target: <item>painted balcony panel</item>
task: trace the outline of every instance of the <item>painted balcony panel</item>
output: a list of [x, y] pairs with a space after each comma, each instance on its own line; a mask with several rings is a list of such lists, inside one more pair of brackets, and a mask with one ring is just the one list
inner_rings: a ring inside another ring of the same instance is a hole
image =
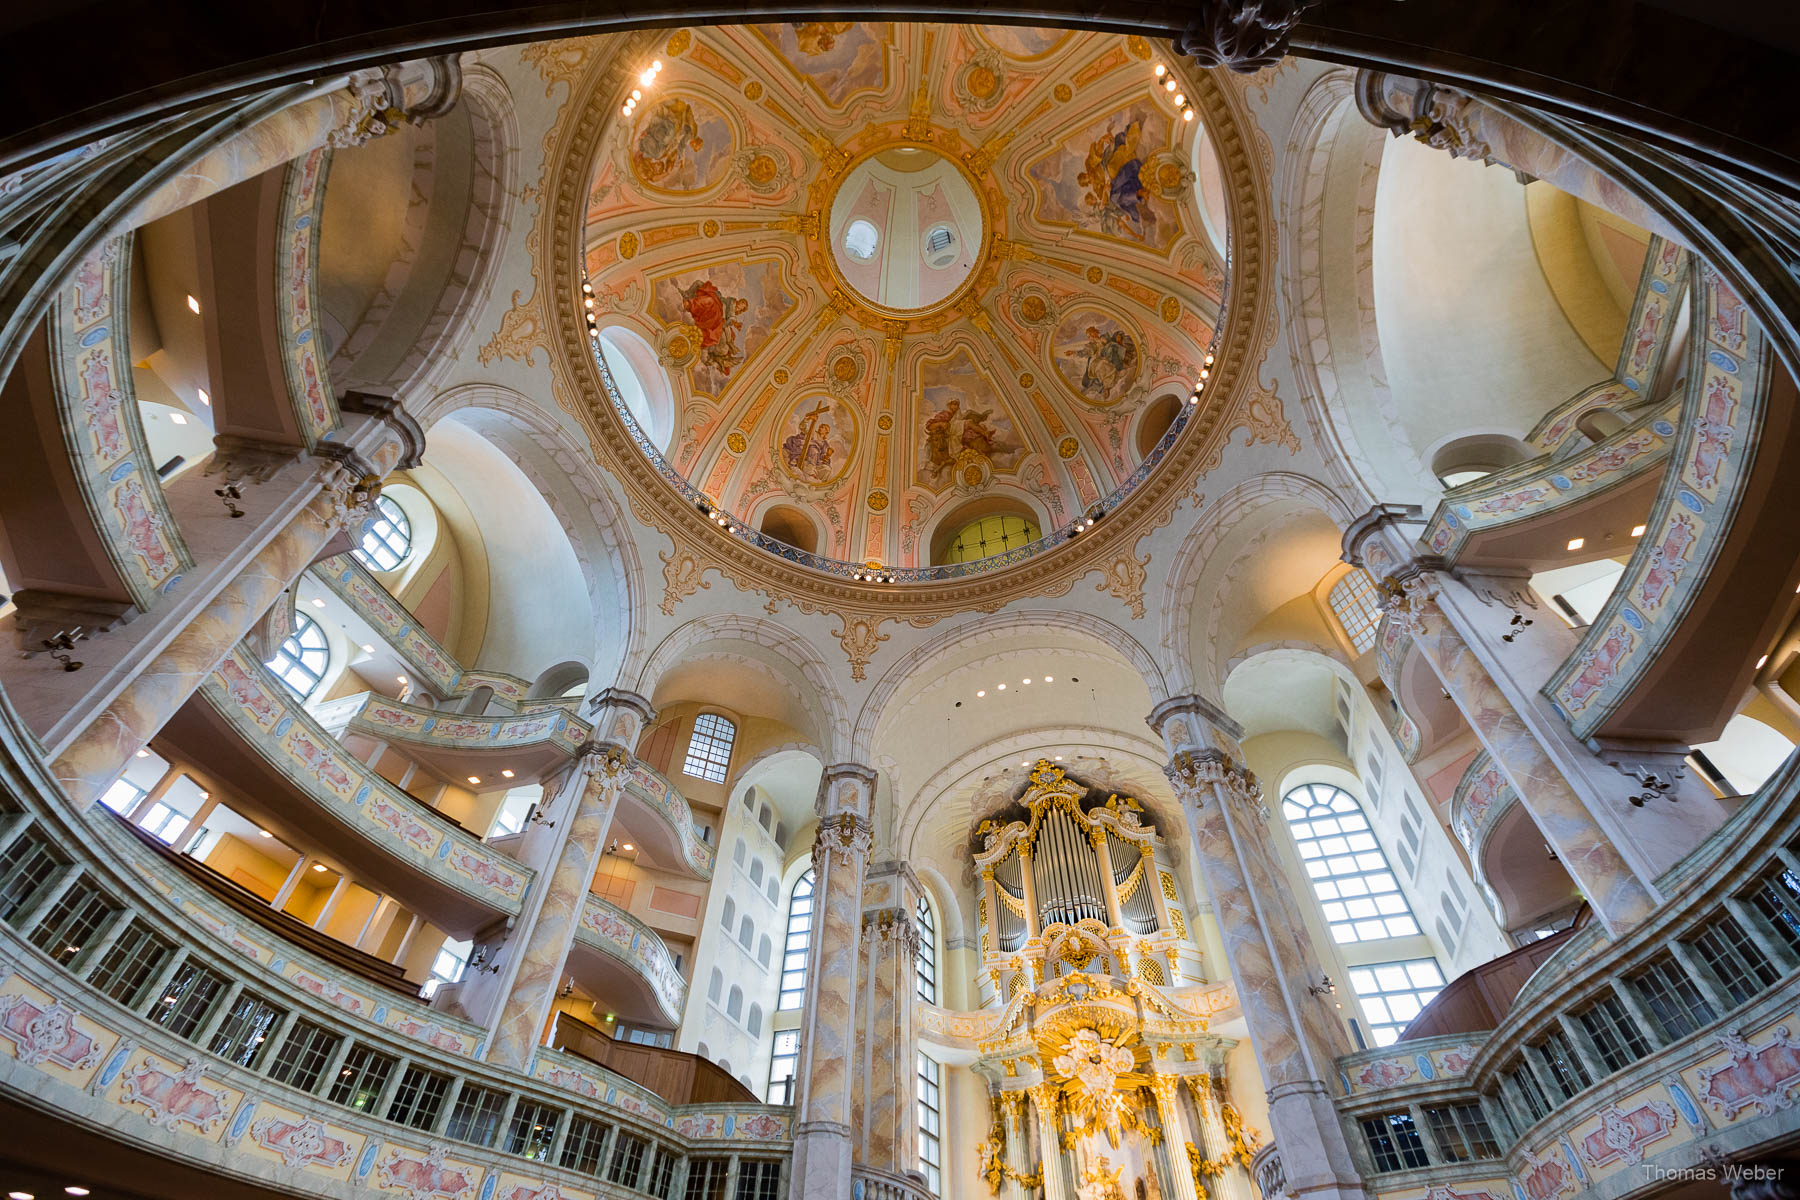
[[481, 716], [458, 714], [402, 703], [373, 692], [344, 697], [316, 707], [314, 715], [326, 732], [341, 739], [345, 732], [353, 732], [405, 747], [413, 759], [447, 776], [459, 777], [492, 764], [495, 754], [505, 755], [506, 764], [523, 778], [533, 778], [573, 758], [589, 735], [592, 728], [557, 705], [536, 706], [519, 713]]
[[284, 354], [282, 364], [297, 423], [309, 449], [337, 428], [341, 420], [327, 370], [325, 349], [316, 322], [319, 310], [318, 277], [320, 230], [331, 151], [321, 146], [288, 166], [283, 182], [278, 215], [277, 314]]
[[1580, 418], [1594, 410], [1627, 407], [1645, 400], [1661, 373], [1674, 340], [1681, 306], [1691, 282], [1688, 253], [1676, 244], [1653, 234], [1613, 377], [1553, 408], [1525, 437], [1527, 442], [1554, 457], [1578, 447], [1584, 441], [1579, 429]]
[[144, 433], [131, 368], [129, 301], [132, 239], [123, 238], [105, 244], [82, 261], [50, 314], [51, 373], [64, 436], [73, 459], [75, 478], [114, 567], [138, 608], [146, 610], [175, 587], [194, 562], [168, 509]]
[[1518, 802], [1518, 797], [1489, 753], [1483, 750], [1467, 768], [1457, 786], [1451, 801], [1451, 826], [1473, 862], [1480, 864], [1482, 846], [1489, 831], [1508, 808]]
[[346, 554], [321, 559], [313, 568], [314, 575], [355, 610], [411, 667], [411, 674], [442, 698], [457, 698], [484, 686], [492, 689], [495, 699], [515, 708], [524, 703], [531, 684], [521, 678], [497, 672], [464, 670], [447, 648], [415, 622], [410, 613], [355, 558]]
[[641, 846], [645, 846], [659, 866], [687, 870], [698, 879], [707, 880], [712, 877], [715, 860], [715, 848], [700, 836], [694, 824], [691, 808], [682, 793], [661, 773], [644, 763], [634, 760], [627, 773], [623, 799], [616, 820], [622, 829], [630, 832]]
[[1705, 270], [1698, 285], [1697, 335], [1690, 346], [1688, 383], [1671, 469], [1665, 473], [1645, 533], [1613, 595], [1572, 656], [1542, 689], [1577, 737], [1587, 738], [1605, 727], [1643, 677], [1671, 645], [1729, 535], [1753, 467], [1775, 367], [1766, 341], [1750, 320], [1740, 298], [1720, 276]]
[[286, 689], [240, 646], [230, 654], [202, 687], [201, 696], [252, 749], [322, 809], [384, 854], [401, 860], [434, 881], [496, 913], [516, 914], [533, 872], [461, 828], [420, 811], [420, 803], [365, 766], [323, 730]]
[[576, 934], [578, 945], [589, 947], [624, 965], [659, 1009], [664, 1019], [671, 1024], [679, 1024], [687, 990], [687, 983], [660, 937], [636, 918], [594, 894], [589, 892]]
[[736, 1104], [706, 1104], [671, 1106], [644, 1087], [623, 1078], [586, 1058], [549, 1047], [538, 1047], [531, 1066], [531, 1077], [553, 1087], [669, 1128], [687, 1139], [732, 1141], [756, 1145], [789, 1141], [793, 1135], [793, 1110], [785, 1106]]

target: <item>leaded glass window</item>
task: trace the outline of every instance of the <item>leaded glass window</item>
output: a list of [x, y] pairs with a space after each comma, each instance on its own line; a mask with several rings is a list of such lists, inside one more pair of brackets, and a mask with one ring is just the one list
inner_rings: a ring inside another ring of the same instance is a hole
[[1285, 796], [1282, 809], [1334, 940], [1341, 944], [1418, 935], [1421, 930], [1359, 803], [1345, 790], [1325, 783], [1297, 786]]

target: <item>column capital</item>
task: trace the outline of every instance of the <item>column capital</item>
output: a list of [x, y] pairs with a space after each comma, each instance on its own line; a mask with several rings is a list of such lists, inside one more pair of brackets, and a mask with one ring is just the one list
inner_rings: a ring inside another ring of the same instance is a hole
[[867, 910], [863, 915], [862, 924], [863, 935], [870, 945], [872, 954], [880, 956], [896, 953], [909, 963], [916, 963], [922, 948], [922, 937], [911, 913], [898, 907]]
[[816, 870], [822, 858], [832, 855], [846, 856], [865, 859], [873, 846], [873, 825], [857, 813], [847, 811], [835, 813], [821, 819], [813, 849], [813, 860]]
[[1217, 788], [1236, 801], [1262, 808], [1262, 786], [1255, 774], [1220, 750], [1179, 751], [1164, 770], [1181, 800], [1203, 807], [1209, 790]]
[[418, 421], [409, 413], [392, 389], [354, 388], [345, 391], [339, 398], [339, 412], [362, 414], [387, 427], [400, 442], [401, 451], [393, 469], [410, 469], [421, 465], [426, 447], [426, 436]]
[[594, 730], [593, 739], [632, 752], [643, 729], [657, 718], [657, 711], [645, 697], [633, 691], [616, 687], [608, 687], [588, 699], [587, 708]]
[[878, 776], [875, 769], [859, 763], [844, 762], [824, 766], [814, 807], [823, 820], [836, 813], [846, 812], [863, 816], [871, 811], [874, 791]]
[[1162, 739], [1170, 753], [1197, 750], [1204, 747], [1215, 747], [1229, 753], [1235, 753], [1244, 732], [1242, 727], [1232, 719], [1215, 703], [1197, 694], [1189, 693], [1165, 699], [1155, 706], [1146, 718], [1146, 723]]

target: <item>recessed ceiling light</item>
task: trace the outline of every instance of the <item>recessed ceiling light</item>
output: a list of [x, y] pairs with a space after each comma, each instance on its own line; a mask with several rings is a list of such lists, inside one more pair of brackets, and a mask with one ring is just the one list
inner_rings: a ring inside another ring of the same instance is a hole
[[185, 425], [188, 419], [186, 415], [180, 412], [172, 412], [170, 415], [171, 422], [177, 425]]
[[[978, 690], [976, 694], [978, 698], [985, 697], [986, 693], [985, 689], [981, 689], [983, 690]], [[144, 752], [140, 752], [140, 756], [142, 756]]]
[[8, 1193], [10, 1200], [35, 1200], [32, 1193], [20, 1191], [12, 1191]]
[[203, 790], [198, 793], [200, 799], [205, 800], [210, 799], [210, 792]]
[[272, 838], [272, 833], [265, 829], [259, 829], [259, 835], [263, 838]]
[[312, 866], [312, 870], [316, 872], [325, 872], [328, 868], [324, 865], [320, 863], [314, 863]]
[[1022, 684], [1027, 685], [1032, 684], [1032, 678], [1027, 677], [1022, 680]]
[[622, 848], [626, 851], [634, 851], [635, 849], [634, 845], [630, 843], [625, 843]]
[[1640, 537], [1646, 532], [1646, 525], [1640, 524], [1633, 527], [1631, 531], [1631, 536], [1635, 538]]
[[371, 654], [375, 652], [375, 647], [371, 644], [363, 644], [362, 649], [366, 652]]
[[510, 779], [514, 777], [515, 774], [513, 770], [507, 769], [503, 769], [501, 773], [502, 777]]
[[1030, 765], [1028, 760], [1021, 760], [1020, 767], [1027, 767]]
[[1043, 677], [1043, 681], [1047, 683], [1055, 681], [1053, 676], [1047, 675]]
[[1059, 761], [1057, 762], [1063, 761], [1063, 756], [1059, 755], [1054, 756], [1054, 761]]
[[998, 690], [1005, 690], [1007, 686], [1005, 683], [1000, 683], [998, 686]]
[[1572, 551], [1577, 551], [1583, 548], [1585, 542], [1585, 538], [1573, 538], [1567, 544], [1567, 550]]
[[1756, 661], [1755, 669], [1760, 670], [1765, 666], [1769, 658], [1769, 654], [1764, 654]]
[[210, 405], [210, 397], [207, 391], [203, 387], [196, 389], [197, 397], [202, 404], [206, 405]]
[[201, 306], [199, 300], [192, 294], [186, 295], [186, 303], [191, 312], [197, 314], [201, 312]]
[[477, 776], [471, 776], [467, 777], [469, 784], [479, 785], [481, 782], [481, 778]]
[[69, 1186], [64, 1188], [65, 1194], [76, 1196], [85, 1196], [90, 1194], [87, 1188], [76, 1186]]
[[396, 677], [398, 683], [405, 686], [408, 682], [407, 676], [399, 675]]
[[316, 597], [311, 600], [311, 604], [316, 608], [323, 609], [325, 606], [325, 601], [321, 598]]
[[134, 757], [143, 758], [149, 757], [149, 751], [146, 749], [139, 749]]

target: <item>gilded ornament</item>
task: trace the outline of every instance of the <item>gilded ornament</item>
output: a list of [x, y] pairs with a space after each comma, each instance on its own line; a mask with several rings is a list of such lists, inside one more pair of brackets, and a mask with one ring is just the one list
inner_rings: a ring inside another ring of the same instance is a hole
[[763, 93], [763, 85], [758, 80], [751, 80], [744, 85], [743, 93], [747, 99], [754, 102], [760, 99]]
[[862, 368], [854, 356], [846, 353], [838, 356], [831, 361], [829, 368], [832, 378], [840, 383], [847, 383], [854, 382], [860, 374]]
[[728, 435], [727, 442], [728, 448], [735, 454], [743, 454], [747, 448], [747, 439], [741, 431], [734, 430]]
[[1175, 902], [1179, 901], [1173, 876], [1167, 872], [1159, 872], [1162, 892], [1167, 900]]
[[888, 507], [889, 499], [887, 493], [881, 490], [876, 490], [869, 493], [867, 500], [867, 507], [874, 512], [882, 512]]
[[1053, 90], [1053, 94], [1056, 100], [1060, 103], [1066, 103], [1072, 99], [1073, 92], [1071, 87], [1066, 83], [1058, 83]]
[[635, 231], [627, 231], [620, 235], [618, 242], [618, 249], [621, 257], [628, 260], [636, 256], [639, 248], [639, 238]]
[[684, 28], [676, 31], [668, 40], [665, 46], [665, 53], [672, 57], [681, 56], [692, 44], [692, 32], [688, 29]]
[[1098, 284], [1104, 279], [1104, 272], [1099, 266], [1090, 266], [1086, 272], [1086, 279], [1091, 284]]
[[773, 382], [779, 385], [784, 385], [790, 380], [789, 372], [785, 369], [777, 369], [773, 374]]
[[1059, 441], [1058, 446], [1059, 457], [1066, 460], [1075, 457], [1079, 450], [1079, 442], [1074, 436], [1066, 436]]
[[710, 238], [716, 237], [720, 231], [720, 226], [718, 220], [709, 218], [702, 224], [702, 232], [705, 237]]
[[886, 432], [891, 431], [893, 424], [893, 418], [891, 414], [883, 413], [877, 419], [876, 424], [879, 431]]
[[1028, 389], [1034, 386], [1035, 378], [1032, 373], [1027, 372], [1020, 375], [1019, 380], [1020, 386]]
[[1175, 324], [1181, 316], [1181, 304], [1178, 298], [1170, 296], [1164, 298], [1160, 307], [1160, 314], [1166, 323]]
[[1042, 296], [1035, 294], [1028, 294], [1020, 301], [1019, 310], [1021, 316], [1028, 322], [1035, 323], [1044, 321], [1048, 315], [1048, 304]]

